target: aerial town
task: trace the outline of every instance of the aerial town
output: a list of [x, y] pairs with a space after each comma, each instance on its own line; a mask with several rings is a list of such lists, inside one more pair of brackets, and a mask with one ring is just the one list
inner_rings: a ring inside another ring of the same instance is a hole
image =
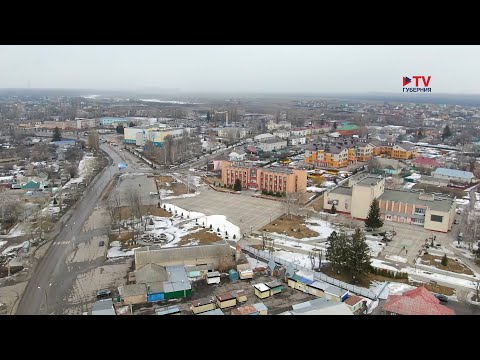
[[150, 92], [61, 90], [61, 89], [0, 89], [0, 315], [480, 315], [480, 102], [449, 99], [380, 96], [368, 99], [313, 95], [185, 95]]

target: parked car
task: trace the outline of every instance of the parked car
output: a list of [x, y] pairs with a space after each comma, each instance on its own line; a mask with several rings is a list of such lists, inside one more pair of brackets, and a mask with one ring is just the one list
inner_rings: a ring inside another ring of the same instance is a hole
[[97, 291], [96, 296], [98, 299], [103, 298], [111, 297], [112, 293], [110, 290], [106, 289], [102, 289]]
[[100, 242], [99, 240], [99, 246], [101, 247], [105, 245], [105, 243], [102, 239]]
[[444, 303], [448, 302], [448, 297], [442, 294], [434, 294], [435, 297], [442, 302], [446, 302]]
[[459, 223], [458, 219], [455, 219], [453, 223], [455, 224], [459, 224]]

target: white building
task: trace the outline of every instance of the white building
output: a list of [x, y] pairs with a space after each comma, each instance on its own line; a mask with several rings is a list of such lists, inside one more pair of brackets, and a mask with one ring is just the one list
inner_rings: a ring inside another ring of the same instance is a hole
[[291, 132], [287, 130], [278, 130], [273, 132], [273, 135], [283, 139], [286, 139], [291, 136]]
[[96, 126], [96, 122], [95, 119], [77, 118], [75, 118], [76, 124], [77, 129], [91, 128]]
[[275, 137], [274, 138], [270, 138], [262, 141], [256, 144], [255, 146], [261, 150], [263, 151], [268, 152], [285, 148], [287, 146], [287, 142], [286, 140]]
[[268, 130], [271, 131], [278, 129], [290, 129], [292, 126], [290, 122], [284, 121], [280, 121], [279, 123], [275, 123], [272, 119], [267, 125]]
[[254, 136], [254, 140], [257, 141], [265, 140], [275, 138], [275, 135], [268, 133], [263, 133], [265, 134], [261, 134]]
[[290, 146], [294, 146], [306, 144], [306, 137], [304, 136], [290, 136], [287, 141], [288, 145]]
[[307, 136], [308, 130], [303, 128], [299, 128], [291, 130], [291, 136]]

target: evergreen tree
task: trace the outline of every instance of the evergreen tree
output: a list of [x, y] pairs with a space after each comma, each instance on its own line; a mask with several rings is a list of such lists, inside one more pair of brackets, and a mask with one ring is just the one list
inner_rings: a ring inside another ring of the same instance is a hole
[[330, 262], [334, 267], [338, 267], [338, 242], [337, 244], [338, 237], [336, 231], [333, 231], [327, 238], [326, 260]]
[[135, 125], [135, 124], [132, 120], [129, 125], [129, 127], [134, 127]]
[[116, 131], [116, 132], [120, 134], [124, 134], [124, 129], [123, 125], [119, 124], [118, 126], [117, 124]]
[[210, 113], [208, 110], [207, 113], [206, 120], [209, 121], [210, 121], [211, 118]]
[[336, 214], [336, 209], [335, 204], [332, 204], [331, 211], [330, 209], [331, 214]]
[[343, 229], [337, 237], [337, 259], [338, 263], [341, 268], [348, 268], [348, 250], [349, 238], [345, 231]]
[[374, 198], [371, 204], [369, 212], [366, 220], [365, 221], [365, 225], [366, 227], [375, 229], [379, 228], [383, 226], [383, 222], [380, 218], [380, 211], [378, 199]]
[[357, 228], [352, 236], [347, 237], [346, 256], [346, 267], [352, 275], [357, 282], [358, 278], [367, 273], [370, 269], [371, 260], [370, 259], [370, 248], [366, 242], [365, 233], [358, 228]]
[[59, 128], [57, 127], [56, 126], [53, 132], [53, 137], [52, 141], [61, 141], [61, 133]]
[[446, 267], [448, 264], [448, 259], [446, 254], [443, 255], [445, 256], [443, 256], [441, 261], [441, 265]]
[[241, 191], [242, 189], [241, 183], [240, 179], [236, 179], [234, 185], [234, 190], [237, 191]]
[[442, 136], [442, 140], [446, 140], [445, 139], [452, 136], [452, 133], [448, 125], [446, 125], [443, 131]]

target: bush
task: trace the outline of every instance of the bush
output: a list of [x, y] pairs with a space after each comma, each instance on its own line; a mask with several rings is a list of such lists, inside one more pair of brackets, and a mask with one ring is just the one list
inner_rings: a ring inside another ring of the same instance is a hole
[[271, 196], [275, 195], [274, 194], [274, 192], [272, 191], [268, 191], [268, 195]]
[[446, 267], [447, 265], [448, 267], [448, 259], [446, 254], [443, 255], [445, 256], [443, 256], [441, 261], [441, 265]]
[[262, 192], [263, 195], [268, 195], [268, 191], [265, 189], [263, 189]]
[[371, 268], [370, 272], [373, 274], [382, 276], [394, 279], [408, 279], [408, 274], [403, 272], [395, 272], [390, 270], [379, 268], [371, 267]]
[[277, 191], [275, 194], [276, 197], [281, 197], [282, 196], [280, 192]]

